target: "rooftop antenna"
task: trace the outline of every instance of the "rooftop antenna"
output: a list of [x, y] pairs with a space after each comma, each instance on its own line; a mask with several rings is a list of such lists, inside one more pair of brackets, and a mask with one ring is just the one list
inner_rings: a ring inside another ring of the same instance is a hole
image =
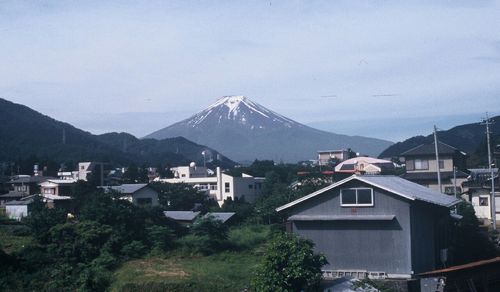
[[488, 167], [490, 172], [491, 178], [491, 214], [493, 226], [494, 231], [495, 230], [497, 229], [496, 224], [496, 209], [495, 194], [494, 173], [492, 166], [492, 162], [490, 140], [490, 130], [489, 126], [495, 122], [493, 121], [489, 118], [488, 113], [486, 113], [486, 117], [484, 118], [483, 119], [481, 124], [486, 125], [487, 144], [488, 154]]
[[435, 124], [434, 127], [434, 139], [435, 149], [436, 161], [437, 175], [439, 190], [442, 194], [442, 188], [440, 171], [439, 158], [438, 147], [437, 128]]

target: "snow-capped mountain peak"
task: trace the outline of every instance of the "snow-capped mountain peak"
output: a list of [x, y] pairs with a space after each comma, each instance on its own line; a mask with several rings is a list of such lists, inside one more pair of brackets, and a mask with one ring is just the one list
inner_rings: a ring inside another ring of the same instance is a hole
[[271, 159], [275, 161], [286, 161], [293, 162], [313, 158], [317, 150], [325, 148], [336, 149], [344, 149], [351, 148], [364, 153], [376, 155], [389, 146], [390, 142], [371, 138], [347, 136], [322, 131], [304, 125], [287, 118], [259, 104], [244, 96], [225, 96], [218, 99], [212, 104], [203, 110], [186, 119], [154, 132], [145, 137], [159, 139], [181, 136], [200, 144], [216, 149], [231, 159], [248, 162], [257, 159]]
[[225, 96], [217, 100], [217, 101], [198, 113], [184, 121], [187, 124], [192, 127], [198, 127], [208, 120], [212, 121], [216, 120], [218, 124], [229, 123], [236, 123], [254, 129], [262, 129], [271, 127], [282, 126], [290, 128], [294, 124], [299, 125], [298, 123], [274, 112], [256, 103], [244, 96], [238, 95], [234, 96]]

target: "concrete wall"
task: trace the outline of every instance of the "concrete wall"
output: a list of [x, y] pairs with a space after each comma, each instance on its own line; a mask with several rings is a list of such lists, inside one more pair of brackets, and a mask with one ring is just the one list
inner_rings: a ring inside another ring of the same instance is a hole
[[[396, 215], [395, 219], [388, 221], [293, 221], [293, 232], [311, 240], [316, 244], [316, 251], [325, 254], [329, 262], [323, 269], [328, 270], [362, 270], [383, 272], [394, 274], [410, 275], [412, 270], [411, 266], [410, 221], [410, 207], [408, 200], [379, 189], [374, 188], [374, 207], [340, 207], [340, 189], [337, 188], [297, 205], [291, 211], [289, 215]], [[358, 181], [352, 181], [342, 186], [342, 188], [357, 187], [372, 187]]]
[[[258, 178], [248, 176], [238, 177], [233, 177], [229, 175], [222, 174], [221, 186], [222, 196], [223, 200], [230, 198], [232, 199], [244, 197], [246, 202], [254, 202], [257, 197], [262, 193], [262, 187], [263, 181]], [[226, 192], [226, 183], [229, 183], [229, 192]]]

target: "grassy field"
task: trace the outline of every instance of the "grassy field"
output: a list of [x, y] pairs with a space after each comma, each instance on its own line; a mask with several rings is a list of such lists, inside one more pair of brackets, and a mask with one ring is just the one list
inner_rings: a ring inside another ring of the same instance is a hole
[[25, 246], [32, 242], [32, 237], [28, 235], [29, 231], [23, 225], [11, 224], [0, 224], [0, 246], [7, 254], [11, 254], [21, 249]]
[[269, 238], [270, 232], [269, 227], [241, 227], [230, 231], [229, 238], [230, 242], [236, 247], [234, 251], [227, 251], [208, 256], [188, 256], [178, 251], [158, 257], [130, 261], [123, 264], [115, 273], [114, 283], [111, 288], [112, 291], [146, 291], [150, 292], [159, 291], [241, 291], [249, 286], [253, 273], [261, 258], [264, 243]]
[[241, 291], [249, 285], [252, 274], [259, 260], [257, 255], [249, 254], [225, 252], [219, 254], [203, 257], [184, 257], [177, 255], [172, 255], [166, 258], [153, 258], [129, 261], [115, 272], [115, 281], [111, 288], [112, 291], [188, 291]]

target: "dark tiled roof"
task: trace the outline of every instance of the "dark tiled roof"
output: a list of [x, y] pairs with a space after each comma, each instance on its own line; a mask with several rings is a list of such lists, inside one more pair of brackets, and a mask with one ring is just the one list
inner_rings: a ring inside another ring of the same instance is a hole
[[[436, 144], [433, 143], [429, 144], [423, 144], [419, 146], [413, 148], [402, 153], [401, 156], [423, 155], [435, 155], [435, 145]], [[455, 154], [459, 150], [447, 144], [440, 142], [438, 144], [438, 151], [440, 155], [445, 155], [447, 154], [451, 155]]]
[[[436, 180], [437, 182], [437, 173], [435, 172], [415, 172], [411, 173], [406, 173], [400, 176], [403, 178], [411, 181], [420, 180]], [[449, 172], [441, 172], [440, 175], [441, 179], [453, 179], [454, 176], [452, 171], [447, 171]], [[460, 171], [456, 171], [456, 177], [459, 178], [467, 178], [468, 174], [464, 172]]]
[[0, 195], [0, 199], [11, 198], [20, 198], [28, 196], [28, 194], [26, 193], [14, 191], [8, 191], [10, 192], [2, 195]]
[[35, 183], [37, 184], [45, 181], [50, 179], [54, 179], [53, 177], [43, 176], [23, 176], [19, 177], [12, 177], [9, 183], [14, 184], [23, 184]]

